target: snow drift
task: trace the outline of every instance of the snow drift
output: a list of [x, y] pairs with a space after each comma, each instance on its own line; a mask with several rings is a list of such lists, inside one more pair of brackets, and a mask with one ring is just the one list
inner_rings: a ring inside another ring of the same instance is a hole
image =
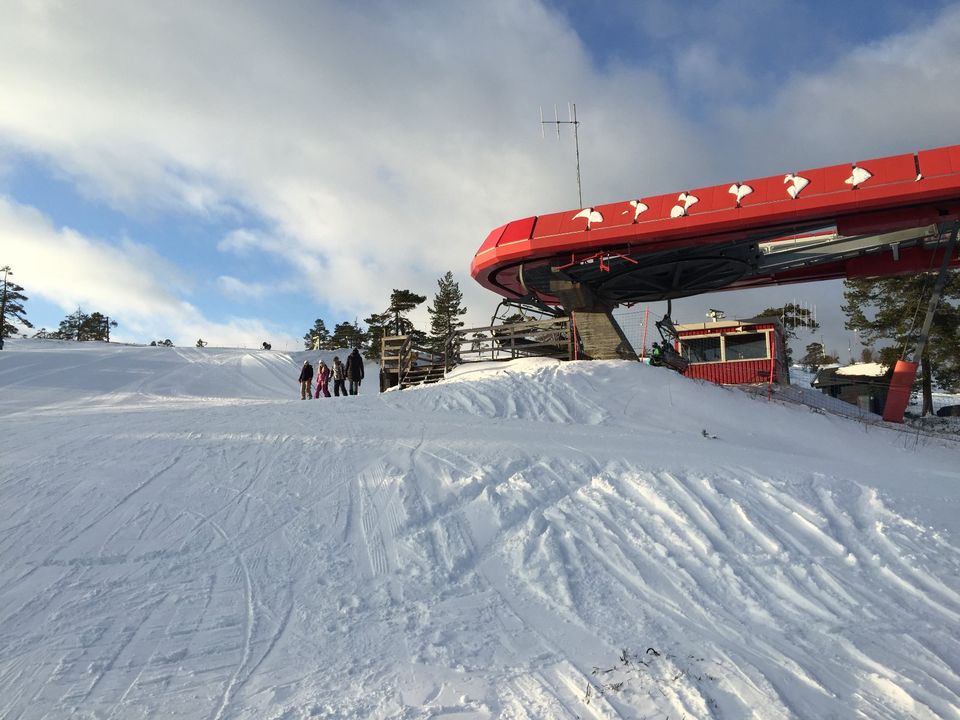
[[0, 718], [568, 718], [939, 718], [960, 716], [960, 551], [960, 475], [957, 445], [769, 402], [635, 363], [521, 361], [497, 367], [466, 367], [440, 385], [378, 395], [372, 363], [360, 397], [297, 401], [298, 365], [317, 354], [10, 341], [0, 359]]

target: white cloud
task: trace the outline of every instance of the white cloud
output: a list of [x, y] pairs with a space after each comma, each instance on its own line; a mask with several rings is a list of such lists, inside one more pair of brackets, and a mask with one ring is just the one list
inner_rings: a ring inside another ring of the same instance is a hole
[[[573, 28], [557, 13], [534, 0], [488, 3], [241, 3], [116, 3], [91, 1], [82, 3], [16, 3], [5, 9], [0, 35], [0, 147], [40, 155], [74, 179], [81, 191], [137, 216], [161, 207], [240, 221], [252, 213], [264, 230], [240, 230], [209, 242], [249, 266], [231, 273], [257, 279], [263, 252], [290, 269], [285, 288], [304, 288], [307, 315], [313, 300], [350, 319], [384, 309], [392, 288], [409, 288], [432, 297], [438, 276], [452, 269], [471, 310], [471, 323], [485, 322], [498, 299], [466, 276], [472, 255], [491, 229], [512, 219], [575, 207], [576, 201], [574, 142], [566, 127], [561, 141], [540, 138], [537, 108], [577, 101], [584, 201], [588, 205], [956, 141], [952, 120], [960, 102], [949, 91], [960, 77], [958, 11], [948, 11], [936, 22], [868, 48], [853, 48], [830, 67], [809, 72], [801, 62], [784, 86], [746, 107], [716, 91], [733, 81], [739, 93], [758, 87], [749, 69], [721, 49], [735, 47], [745, 11], [776, 13], [763, 3], [718, 2], [705, 13], [717, 42], [686, 38], [701, 15], [679, 18], [669, 3], [652, 3], [636, 20], [677, 45], [673, 71], [656, 66], [597, 69]], [[684, 118], [673, 74], [679, 67], [696, 76], [691, 88], [714, 88], [713, 116]], [[223, 268], [204, 268], [197, 274], [228, 292], [261, 293], [260, 281], [220, 280]], [[129, 251], [115, 251], [134, 270], [142, 270]], [[56, 278], [44, 281], [54, 297]]]
[[739, 156], [728, 164], [748, 164], [766, 175], [893, 154], [902, 154], [926, 148], [954, 144], [960, 140], [951, 119], [960, 112], [960, 98], [946, 90], [960, 81], [960, 6], [945, 10], [934, 22], [867, 46], [853, 48], [829, 67], [813, 73], [803, 73], [803, 58], [798, 58], [798, 70], [763, 106], [731, 110], [722, 126], [732, 139], [727, 154]]
[[[448, 268], [465, 276], [473, 253], [493, 227], [516, 217], [575, 205], [574, 156], [568, 133], [561, 144], [541, 141], [536, 107], [588, 95], [592, 102], [581, 108], [585, 192], [595, 198], [636, 168], [622, 161], [648, 140], [637, 136], [625, 142], [610, 103], [661, 136], [664, 149], [684, 125], [669, 118], [669, 101], [655, 78], [644, 74], [597, 77], [574, 31], [536, 2], [465, 5], [384, 3], [359, 9], [333, 3], [271, 8], [233, 3], [139, 7], [94, 2], [86, 5], [14, 6], [0, 29], [0, 136], [53, 160], [89, 192], [129, 212], [168, 206], [215, 214], [241, 207], [260, 215], [279, 244], [237, 235], [220, 242], [222, 250], [263, 249], [282, 257], [314, 297], [345, 313], [362, 315], [383, 308], [393, 287], [430, 288]], [[492, 307], [496, 300], [469, 281], [467, 301]], [[644, 149], [643, 158], [650, 169], [666, 161], [668, 151]], [[691, 157], [685, 149], [669, 151], [671, 164]]]
[[242, 255], [250, 253], [253, 250], [263, 248], [269, 246], [261, 234], [255, 232], [247, 229], [238, 229], [230, 232], [217, 244], [217, 249], [223, 252], [235, 253]]
[[184, 289], [177, 279], [184, 274], [178, 268], [163, 259], [152, 249], [128, 240], [116, 245], [82, 235], [68, 228], [55, 229], [36, 209], [21, 206], [0, 195], [0, 237], [4, 238], [3, 262], [12, 266], [28, 297], [39, 297], [58, 305], [67, 313], [81, 306], [87, 311], [103, 311], [121, 324], [112, 336], [115, 340], [140, 342], [169, 337], [179, 344], [193, 342], [198, 336], [214, 340], [217, 344], [258, 346], [265, 338], [272, 337], [275, 342], [290, 344], [295, 340], [258, 320], [236, 318], [223, 322], [211, 322], [195, 307], [181, 298], [178, 292]]
[[261, 299], [269, 293], [269, 288], [265, 285], [261, 283], [256, 283], [244, 282], [236, 278], [228, 276], [221, 276], [216, 280], [221, 291], [226, 295], [233, 298], [246, 300], [253, 299]]

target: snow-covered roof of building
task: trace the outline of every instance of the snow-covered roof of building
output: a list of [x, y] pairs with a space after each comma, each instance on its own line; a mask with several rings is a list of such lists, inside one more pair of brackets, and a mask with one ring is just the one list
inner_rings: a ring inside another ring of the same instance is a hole
[[856, 363], [835, 369], [837, 375], [870, 377], [880, 377], [886, 374], [888, 366], [878, 363]]

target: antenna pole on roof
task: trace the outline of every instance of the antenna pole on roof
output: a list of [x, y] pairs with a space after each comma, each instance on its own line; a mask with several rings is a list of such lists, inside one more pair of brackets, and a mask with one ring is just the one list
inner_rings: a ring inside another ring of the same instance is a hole
[[577, 172], [578, 197], [579, 207], [583, 208], [580, 162], [578, 131], [579, 122], [577, 118], [576, 107], [576, 103], [568, 103], [568, 114], [569, 120], [560, 122], [556, 103], [554, 107], [555, 111], [555, 121], [543, 120], [542, 106], [540, 106], [540, 111], [541, 133], [543, 138], [544, 130], [543, 126], [547, 124], [553, 124], [556, 126], [557, 138], [560, 139], [560, 125], [565, 124], [572, 125], [574, 130]]

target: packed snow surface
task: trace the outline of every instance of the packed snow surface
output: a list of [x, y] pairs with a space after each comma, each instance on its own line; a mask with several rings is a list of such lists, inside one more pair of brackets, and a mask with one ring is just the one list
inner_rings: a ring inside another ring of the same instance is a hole
[[317, 354], [10, 341], [0, 355], [0, 715], [10, 719], [247, 718], [960, 718], [960, 449], [955, 442], [856, 422], [690, 380], [640, 363], [527, 361], [464, 368], [437, 386], [377, 394], [374, 364], [358, 397], [297, 400], [299, 365]]

